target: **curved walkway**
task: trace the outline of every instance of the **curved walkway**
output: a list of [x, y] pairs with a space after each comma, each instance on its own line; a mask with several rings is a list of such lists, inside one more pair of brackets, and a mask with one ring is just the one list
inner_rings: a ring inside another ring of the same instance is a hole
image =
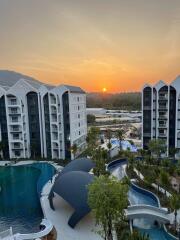
[[49, 234], [53, 228], [53, 227], [52, 223], [48, 220], [47, 219], [43, 219], [41, 223], [41, 225], [45, 228], [41, 231], [36, 233], [24, 234], [20, 234], [18, 233], [14, 235], [14, 238], [17, 240], [25, 240], [36, 239], [41, 238]]

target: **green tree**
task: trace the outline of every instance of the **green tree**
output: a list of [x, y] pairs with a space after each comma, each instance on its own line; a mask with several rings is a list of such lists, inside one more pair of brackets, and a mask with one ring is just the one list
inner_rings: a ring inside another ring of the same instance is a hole
[[109, 155], [108, 153], [109, 157], [109, 160], [111, 158], [110, 153], [110, 151], [112, 147], [111, 140], [112, 136], [112, 132], [111, 129], [106, 129], [106, 137], [108, 141], [107, 146]]
[[94, 174], [97, 176], [103, 175], [107, 173], [106, 170], [106, 165], [105, 165], [107, 162], [107, 155], [108, 155], [106, 150], [105, 150], [100, 147], [98, 148], [94, 151], [92, 158], [92, 160], [95, 164], [95, 167], [93, 169]]
[[33, 144], [32, 142], [30, 149], [31, 147], [31, 158], [32, 156], [35, 160], [36, 159], [38, 151], [37, 146], [37, 144], [33, 142]]
[[174, 194], [169, 198], [171, 209], [174, 210], [174, 214], [175, 218], [174, 224], [175, 230], [177, 227], [177, 210], [179, 210], [180, 208], [180, 196], [178, 194]]
[[165, 192], [165, 196], [166, 194], [166, 189], [169, 185], [169, 175], [166, 171], [162, 170], [161, 169], [159, 179], [161, 186], [164, 188]]
[[154, 173], [154, 171], [150, 171], [152, 172], [150, 174], [146, 174], [144, 177], [144, 181], [148, 184], [147, 185], [151, 186], [154, 182], [155, 184], [156, 178], [156, 177]]
[[166, 145], [164, 140], [158, 139], [153, 139], [149, 142], [148, 147], [152, 155], [157, 157], [158, 159], [158, 165], [159, 163], [159, 159], [160, 159], [162, 154], [166, 152]]
[[96, 117], [92, 114], [88, 114], [87, 117], [87, 123], [90, 124], [94, 124], [96, 120]]
[[0, 141], [0, 155], [2, 159], [3, 157], [3, 153], [5, 146], [4, 142], [2, 141]]
[[150, 240], [149, 235], [147, 235], [144, 233], [145, 234], [140, 233], [137, 231], [133, 231], [133, 233], [129, 236], [128, 240]]
[[170, 149], [169, 147], [169, 153], [170, 157], [174, 157], [175, 159], [175, 156], [178, 152], [179, 150], [180, 149], [171, 147]]
[[71, 147], [71, 151], [74, 156], [75, 159], [76, 155], [78, 149], [76, 144], [73, 144]]
[[93, 212], [95, 216], [96, 222], [102, 229], [103, 230], [98, 233], [105, 239], [103, 240], [113, 240], [113, 232], [117, 223], [125, 220], [124, 210], [127, 206], [128, 202], [127, 195], [128, 190], [128, 186], [122, 182], [121, 182], [114, 178], [110, 177], [106, 175], [102, 175], [98, 178], [96, 177], [94, 181], [88, 186], [88, 201], [89, 205]]
[[99, 128], [95, 127], [91, 127], [89, 131], [88, 132], [86, 140], [87, 144], [87, 151], [88, 155], [92, 156], [93, 154], [93, 150], [94, 152], [97, 147], [97, 143], [99, 138], [100, 130]]
[[125, 137], [125, 133], [124, 129], [120, 128], [122, 129], [119, 129], [116, 133], [116, 137], [119, 141], [120, 152], [121, 150], [122, 152], [122, 141], [123, 141]]

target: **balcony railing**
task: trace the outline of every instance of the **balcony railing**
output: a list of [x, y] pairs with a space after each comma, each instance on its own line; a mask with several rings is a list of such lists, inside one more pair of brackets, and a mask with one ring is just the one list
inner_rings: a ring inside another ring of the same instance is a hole
[[165, 124], [159, 124], [159, 128], [167, 128], [167, 125]]
[[11, 110], [10, 109], [9, 114], [13, 114], [13, 115], [17, 114], [21, 114], [20, 111], [16, 110]]
[[151, 137], [151, 133], [143, 133], [143, 137]]
[[167, 110], [169, 108], [167, 106], [159, 105], [159, 110]]
[[165, 115], [159, 115], [159, 119], [167, 119], [167, 116]]
[[57, 111], [55, 110], [51, 110], [51, 114], [57, 114]]
[[159, 137], [167, 137], [167, 134], [165, 133], [159, 133]]
[[9, 100], [8, 103], [8, 105], [13, 105], [13, 106], [18, 104], [17, 101]]
[[17, 150], [22, 149], [23, 149], [22, 145], [18, 146], [14, 146], [16, 145], [12, 146], [12, 149], [19, 149]]
[[159, 96], [159, 100], [167, 100], [168, 99], [166, 95], [164, 96]]

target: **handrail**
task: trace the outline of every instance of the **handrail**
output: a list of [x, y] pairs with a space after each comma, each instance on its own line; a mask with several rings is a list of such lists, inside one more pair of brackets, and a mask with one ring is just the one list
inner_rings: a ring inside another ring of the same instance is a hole
[[135, 206], [130, 206], [126, 209], [125, 210], [126, 217], [131, 219], [136, 218], [139, 216], [141, 218], [143, 216], [150, 216], [160, 220], [163, 222], [170, 222], [170, 221], [167, 210], [161, 208], [155, 207], [148, 205], [133, 205]]
[[41, 225], [45, 227], [42, 231], [34, 233], [24, 234], [22, 234], [18, 233], [14, 235], [14, 239], [17, 240], [27, 240], [41, 238], [49, 234], [53, 228], [53, 227], [52, 223], [48, 220], [47, 219], [43, 219], [41, 223]]
[[139, 205], [134, 205], [128, 206], [127, 210], [131, 210], [129, 211], [134, 210], [136, 210], [145, 209], [159, 212], [165, 214], [169, 213], [168, 212], [168, 210], [166, 209], [153, 206], [151, 205], [141, 204]]

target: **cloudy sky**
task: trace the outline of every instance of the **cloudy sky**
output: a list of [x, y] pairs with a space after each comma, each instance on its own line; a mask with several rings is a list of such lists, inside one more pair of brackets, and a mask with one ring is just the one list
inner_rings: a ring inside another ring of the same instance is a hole
[[145, 81], [153, 83], [160, 79], [171, 82], [180, 72], [180, 0], [0, 0], [0, 69], [5, 69], [14, 70], [34, 77], [45, 82], [57, 85], [63, 83], [78, 85], [88, 91], [100, 91], [105, 86], [109, 92], [135, 91], [140, 90]]

